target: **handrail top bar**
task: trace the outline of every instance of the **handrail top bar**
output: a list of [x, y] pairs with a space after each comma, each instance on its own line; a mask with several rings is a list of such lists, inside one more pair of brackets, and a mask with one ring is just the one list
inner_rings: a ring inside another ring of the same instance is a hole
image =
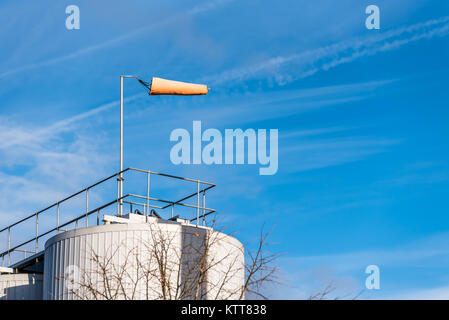
[[[87, 215], [90, 215], [111, 205], [122, 199], [126, 198], [130, 196], [131, 195], [127, 194], [118, 199], [114, 199], [114, 200], [90, 211], [79, 216], [58, 226], [43, 233], [36, 237], [40, 238], [50, 233], [55, 231], [59, 228], [61, 228], [73, 223], [78, 220], [79, 220]], [[35, 237], [32, 238], [22, 243], [1, 253], [0, 252], [0, 257], [2, 257], [6, 255], [10, 252], [12, 252], [25, 245], [35, 240]]]
[[130, 170], [134, 171], [143, 172], [149, 174], [153, 174], [167, 177], [172, 178], [194, 182], [209, 185], [214, 187], [217, 185], [212, 183], [195, 179], [186, 178], [147, 170], [139, 169], [137, 168], [129, 167], [107, 177], [69, 196], [50, 205], [45, 208], [34, 213], [12, 224], [7, 226], [0, 230], [0, 234], [1, 233], [25, 221], [62, 203], [78, 195], [83, 193], [96, 186], [116, 176], [120, 176], [123, 173]]
[[156, 172], [148, 170], [139, 169], [137, 168], [130, 167], [126, 169], [136, 171], [143, 172], [151, 174], [159, 175], [172, 178], [190, 181], [199, 183], [204, 184], [216, 186], [216, 184], [200, 180], [196, 179], [186, 178], [172, 175]]
[[[197, 206], [192, 205], [183, 203], [181, 201], [183, 200], [173, 201], [167, 200], [154, 198], [150, 197], [148, 199], [147, 197], [134, 194], [127, 194], [127, 196], [139, 198], [143, 199], [147, 199], [152, 201], [156, 201], [170, 204], [169, 206], [173, 204], [195, 208], [197, 208]], [[200, 209], [210, 210], [215, 212], [216, 210], [210, 208], [202, 207], [198, 207]], [[159, 208], [161, 209], [168, 208], [166, 207], [168, 206], [164, 207]], [[140, 204], [143, 205], [147, 205], [145, 204]]]
[[34, 213], [14, 223], [0, 230], [0, 233], [8, 229], [29, 219], [41, 213], [50, 209], [55, 206], [64, 202], [100, 184], [120, 174], [129, 170], [129, 168], [127, 168], [119, 172], [118, 172], [93, 184], [69, 196], [50, 205], [45, 208]]

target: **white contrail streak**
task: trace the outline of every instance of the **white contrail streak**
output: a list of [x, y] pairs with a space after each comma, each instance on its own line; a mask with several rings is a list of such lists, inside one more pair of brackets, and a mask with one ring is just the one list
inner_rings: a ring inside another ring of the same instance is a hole
[[[328, 70], [338, 65], [350, 62], [361, 57], [373, 55], [377, 53], [396, 49], [406, 44], [423, 39], [429, 39], [438, 36], [446, 36], [449, 32], [449, 18], [448, 16], [437, 19], [429, 20], [425, 22], [391, 30], [377, 35], [364, 38], [358, 38], [340, 42], [319, 48], [291, 55], [275, 57], [249, 67], [237, 68], [226, 71], [219, 74], [201, 79], [201, 81], [207, 82], [212, 85], [216, 85], [237, 80], [243, 81], [244, 80], [257, 78], [274, 77], [280, 84], [310, 76], [321, 70]], [[289, 70], [280, 70], [284, 67]]]
[[[5, 128], [0, 127], [0, 134], [3, 130], [3, 134], [0, 137], [0, 150], [3, 149], [18, 145], [25, 145], [30, 146], [34, 143], [38, 143], [40, 144], [53, 138], [59, 133], [71, 130], [71, 125], [79, 121], [89, 118], [105, 111], [119, 106], [119, 101], [114, 101], [99, 106], [93, 109], [71, 117], [59, 121], [47, 127], [36, 130], [20, 128], [16, 127], [12, 129], [5, 126]], [[137, 94], [124, 99], [124, 102], [129, 102], [134, 100], [143, 95], [141, 94]]]
[[28, 70], [44, 67], [52, 65], [79, 57], [101, 49], [115, 45], [121, 42], [148, 32], [150, 30], [170, 24], [182, 18], [195, 15], [212, 10], [222, 5], [224, 5], [235, 0], [218, 0], [214, 1], [209, 1], [203, 4], [197, 6], [185, 12], [180, 13], [159, 22], [143, 27], [122, 35], [116, 38], [112, 39], [81, 49], [69, 54], [58, 57], [35, 63], [30, 64], [1, 73], [0, 74], [0, 78], [2, 78]]

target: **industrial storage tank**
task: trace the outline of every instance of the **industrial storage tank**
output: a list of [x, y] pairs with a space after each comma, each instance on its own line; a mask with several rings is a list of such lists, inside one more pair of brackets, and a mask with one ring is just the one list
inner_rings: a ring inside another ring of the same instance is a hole
[[0, 300], [42, 300], [42, 287], [43, 283], [41, 274], [16, 273], [18, 274], [0, 274]]
[[235, 238], [207, 227], [192, 225], [187, 220], [174, 218], [169, 220], [153, 217], [130, 214], [123, 217], [105, 216], [105, 225], [96, 226], [73, 230], [58, 234], [47, 241], [45, 247], [43, 294], [43, 299], [134, 299], [244, 299], [242, 292], [244, 281], [244, 246]]

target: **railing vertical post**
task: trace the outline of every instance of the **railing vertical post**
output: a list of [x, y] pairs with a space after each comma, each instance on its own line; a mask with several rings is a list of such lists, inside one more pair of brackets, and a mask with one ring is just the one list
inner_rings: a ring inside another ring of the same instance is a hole
[[36, 231], [35, 246], [35, 251], [37, 254], [38, 250], [38, 212], [36, 215]]
[[10, 226], [8, 229], [8, 267], [10, 264]]
[[57, 204], [57, 230], [59, 233], [59, 201]]
[[88, 211], [89, 213], [88, 208], [88, 197], [89, 189], [86, 189], [86, 227], [88, 227]]
[[118, 177], [117, 180], [117, 216], [121, 215], [120, 214], [120, 199], [119, 201], [120, 197], [120, 181]]
[[197, 228], [199, 224], [199, 215], [200, 199], [200, 183], [201, 182], [197, 181], [197, 215], [196, 224]]
[[148, 217], [149, 209], [149, 199], [150, 183], [150, 172], [148, 169], [147, 176], [147, 194], [146, 198], [147, 196], [146, 207], [146, 217]]
[[119, 210], [119, 216], [121, 217], [123, 214], [123, 178], [121, 178], [120, 183], [120, 193]]
[[205, 189], [203, 192], [203, 200], [202, 204], [203, 208], [203, 218], [202, 216], [203, 222], [203, 226], [205, 226], [205, 203], [206, 205], [205, 200], [206, 202], [205, 195]]
[[174, 204], [172, 201], [171, 208], [171, 218], [175, 217], [174, 216]]
[[97, 227], [99, 224], [100, 210], [97, 210]]

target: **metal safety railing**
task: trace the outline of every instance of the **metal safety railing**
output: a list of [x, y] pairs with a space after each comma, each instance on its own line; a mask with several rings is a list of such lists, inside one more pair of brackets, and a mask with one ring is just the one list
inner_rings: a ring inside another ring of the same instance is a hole
[[[209, 182], [134, 168], [127, 168], [95, 183], [51, 205], [1, 229], [0, 230], [0, 235], [7, 233], [7, 250], [0, 253], [1, 263], [2, 267], [7, 259], [7, 266], [11, 265], [11, 254], [15, 252], [23, 253], [23, 258], [26, 259], [28, 254], [34, 254], [39, 252], [39, 239], [61, 231], [71, 230], [66, 228], [74, 225], [74, 229], [78, 228], [79, 221], [85, 220], [85, 226], [89, 227], [89, 216], [96, 214], [96, 225], [100, 225], [100, 219], [101, 211], [115, 204], [117, 205], [117, 217], [122, 215], [124, 205], [129, 205], [131, 213], [134, 206], [142, 207], [144, 216], [149, 217], [151, 208], [162, 210], [169, 209], [171, 218], [174, 218], [175, 207], [179, 206], [196, 210], [196, 214], [194, 218], [186, 219], [192, 222], [196, 221], [196, 226], [199, 226], [201, 218], [203, 226], [206, 224], [206, 216], [216, 211], [206, 207], [206, 192], [217, 185]], [[154, 197], [150, 192], [150, 184], [152, 175], [191, 182], [196, 184], [196, 192], [190, 193], [178, 200], [163, 199]], [[117, 196], [111, 201], [89, 210], [89, 192], [95, 188], [114, 178], [117, 177]], [[134, 193], [130, 193], [120, 196], [123, 190], [120, 190], [120, 180], [126, 172], [136, 172], [146, 175], [146, 195], [141, 195]], [[63, 214], [61, 211], [61, 205], [78, 196], [84, 194], [85, 200], [85, 208], [82, 214], [74, 218], [61, 222]], [[30, 221], [35, 223], [34, 231], [32, 236], [21, 242], [15, 243], [12, 238], [12, 230]], [[44, 232], [39, 232], [39, 218], [46, 214], [46, 218], [52, 213], [51, 209], [56, 209], [56, 215], [54, 224], [46, 227]], [[185, 201], [196, 196], [196, 204], [191, 204], [185, 203]], [[34, 250], [26, 249], [24, 247], [33, 243], [34, 241]]]

